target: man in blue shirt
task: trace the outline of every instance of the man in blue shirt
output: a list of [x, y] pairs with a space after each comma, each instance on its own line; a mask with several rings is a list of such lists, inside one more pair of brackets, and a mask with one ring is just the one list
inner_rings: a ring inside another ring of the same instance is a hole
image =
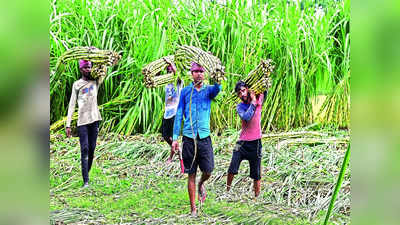
[[204, 68], [197, 63], [193, 62], [190, 70], [193, 78], [193, 82], [182, 90], [174, 123], [172, 150], [175, 151], [179, 148], [178, 138], [180, 134], [182, 120], [184, 120], [183, 129], [183, 143], [182, 156], [185, 169], [184, 172], [188, 174], [188, 189], [191, 208], [191, 214], [196, 217], [197, 211], [195, 203], [196, 185], [195, 186], [197, 167], [203, 172], [201, 178], [198, 184], [198, 195], [200, 203], [205, 201], [206, 193], [204, 186], [204, 182], [210, 177], [214, 167], [214, 157], [210, 134], [210, 124], [211, 101], [217, 96], [221, 89], [220, 84], [208, 85], [203, 85], [204, 75]]

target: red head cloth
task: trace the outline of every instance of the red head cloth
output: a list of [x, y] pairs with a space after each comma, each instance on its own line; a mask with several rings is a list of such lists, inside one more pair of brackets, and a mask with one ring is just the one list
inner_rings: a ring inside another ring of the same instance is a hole
[[88, 65], [90, 68], [92, 65], [93, 64], [89, 61], [85, 60], [79, 60], [79, 69], [81, 69], [86, 66]]

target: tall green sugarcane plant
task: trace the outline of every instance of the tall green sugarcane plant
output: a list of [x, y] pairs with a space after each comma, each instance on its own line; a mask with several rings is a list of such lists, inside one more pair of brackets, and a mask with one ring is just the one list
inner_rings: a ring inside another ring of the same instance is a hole
[[[324, 1], [323, 15], [318, 16], [315, 12], [315, 0], [301, 0], [301, 6], [294, 1], [284, 1], [274, 0], [257, 2], [257, 7], [248, 7], [248, 4], [237, 4], [237, 1], [226, 1], [225, 6], [213, 1], [180, 1], [160, 0], [138, 1], [120, 0], [118, 1], [107, 1], [103, 4], [91, 3], [84, 1], [51, 1], [50, 24], [50, 94], [50, 120], [52, 124], [63, 118], [67, 113], [69, 99], [72, 83], [80, 77], [76, 67], [66, 67], [62, 74], [55, 73], [57, 61], [67, 50], [77, 46], [95, 46], [101, 49], [111, 49], [123, 53], [117, 67], [112, 68], [108, 67], [108, 78], [104, 81], [98, 96], [98, 104], [104, 104], [116, 98], [135, 97], [135, 100], [102, 111], [103, 121], [113, 121], [110, 131], [126, 134], [132, 134], [158, 131], [161, 125], [162, 117], [155, 108], [162, 110], [164, 93], [161, 89], [153, 88], [147, 91], [143, 81], [142, 68], [150, 62], [168, 55], [174, 55], [180, 46], [195, 46], [219, 58], [224, 69], [227, 80], [222, 83], [222, 89], [212, 106], [210, 126], [211, 131], [240, 128], [240, 119], [230, 105], [226, 101], [238, 80], [244, 80], [251, 70], [257, 67], [261, 59], [273, 59], [276, 67], [271, 75], [273, 81], [264, 102], [261, 124], [264, 132], [277, 131], [285, 131], [318, 123], [322, 126], [348, 128], [350, 124], [350, 37], [350, 0]], [[316, 116], [312, 104], [315, 97], [321, 97], [327, 101], [321, 108], [320, 116]], [[101, 123], [102, 130], [106, 123]]]

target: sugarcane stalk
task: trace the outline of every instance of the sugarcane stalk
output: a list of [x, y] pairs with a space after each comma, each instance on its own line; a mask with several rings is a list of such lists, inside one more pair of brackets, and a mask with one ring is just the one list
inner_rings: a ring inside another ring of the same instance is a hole
[[349, 143], [343, 160], [341, 168], [336, 184], [335, 188], [333, 192], [326, 216], [325, 215], [324, 225], [328, 224], [329, 218], [334, 206], [334, 203], [338, 194], [346, 171], [347, 165], [349, 163], [350, 153], [350, 143]]
[[56, 73], [62, 73], [65, 67], [66, 63], [72, 60], [77, 60], [82, 59], [90, 61], [94, 64], [92, 69], [91, 76], [95, 79], [101, 76], [105, 76], [107, 72], [106, 66], [112, 66], [116, 64], [121, 58], [119, 54], [113, 51], [107, 50], [100, 50], [94, 47], [75, 47], [70, 49], [63, 53], [57, 61], [56, 66]]
[[225, 79], [224, 72], [225, 68], [221, 65], [221, 61], [210, 53], [206, 52], [199, 48], [192, 46], [183, 45], [179, 46], [175, 53], [177, 65], [179, 69], [187, 69], [191, 62], [195, 62], [199, 64], [204, 68], [206, 72], [211, 78], [219, 83], [221, 81]]
[[165, 85], [166, 84], [172, 83], [175, 79], [175, 77], [173, 73], [171, 73], [164, 75], [156, 76], [150, 79], [145, 79], [145, 86], [148, 88], [153, 88]]
[[[248, 74], [243, 80], [248, 86], [250, 91], [254, 91], [256, 95], [262, 93], [267, 90], [271, 87], [271, 78], [269, 77], [271, 72], [273, 71], [274, 67], [272, 64], [272, 60], [271, 59], [267, 59], [267, 60], [262, 59], [255, 69], [251, 70]], [[238, 100], [236, 93], [232, 92], [230, 97], [228, 99], [228, 103], [235, 103], [239, 102], [239, 98]]]

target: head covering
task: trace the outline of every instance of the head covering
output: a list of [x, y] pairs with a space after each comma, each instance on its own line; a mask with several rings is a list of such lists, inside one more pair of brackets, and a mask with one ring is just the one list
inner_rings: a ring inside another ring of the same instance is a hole
[[87, 66], [87, 65], [91, 67], [92, 65], [93, 64], [89, 61], [85, 60], [79, 60], [79, 69], [81, 69], [85, 66]]
[[171, 73], [170, 72], [176, 73], [174, 72], [176, 72], [176, 68], [173, 64], [169, 64], [167, 67], [167, 72]]
[[203, 67], [197, 63], [196, 62], [192, 62], [190, 71], [192, 72], [195, 71], [200, 71], [204, 72], [205, 71]]

